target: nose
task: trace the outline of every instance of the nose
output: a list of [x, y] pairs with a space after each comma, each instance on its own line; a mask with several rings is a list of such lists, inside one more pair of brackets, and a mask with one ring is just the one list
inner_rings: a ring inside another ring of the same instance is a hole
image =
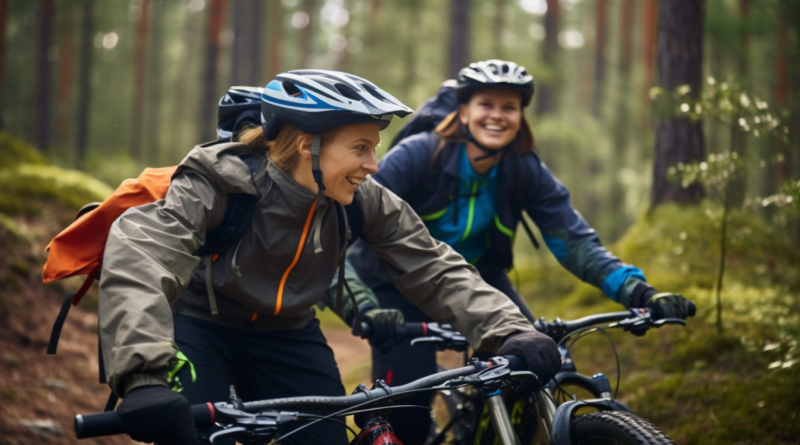
[[373, 151], [367, 155], [367, 158], [362, 165], [362, 168], [369, 174], [373, 174], [377, 172], [378, 168], [378, 163], [376, 155], [374, 151]]
[[490, 110], [489, 115], [490, 117], [499, 119], [503, 117], [503, 115], [501, 107], [496, 106], [492, 106]]

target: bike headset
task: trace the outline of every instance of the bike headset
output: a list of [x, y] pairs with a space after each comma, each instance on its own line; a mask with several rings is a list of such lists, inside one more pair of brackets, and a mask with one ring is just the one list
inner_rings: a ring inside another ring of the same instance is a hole
[[[483, 61], [475, 62], [460, 70], [457, 77], [455, 89], [459, 102], [463, 105], [467, 103], [474, 92], [481, 89], [494, 88], [508, 89], [519, 92], [522, 96], [522, 106], [523, 110], [529, 104], [534, 94], [535, 88], [533, 77], [527, 72], [525, 68], [513, 62], [494, 59]], [[478, 161], [496, 156], [507, 151], [511, 148], [513, 141], [499, 150], [494, 150], [480, 144], [471, 134], [467, 125], [461, 124], [461, 128], [467, 141], [472, 143], [487, 154], [478, 157], [473, 160]]]

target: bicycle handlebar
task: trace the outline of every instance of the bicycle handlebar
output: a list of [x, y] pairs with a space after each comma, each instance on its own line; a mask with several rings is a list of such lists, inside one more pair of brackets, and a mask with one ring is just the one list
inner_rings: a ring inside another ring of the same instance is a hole
[[[467, 366], [430, 375], [401, 386], [390, 387], [381, 381], [376, 382], [376, 388], [369, 390], [361, 386], [351, 395], [334, 397], [328, 396], [304, 396], [240, 403], [235, 406], [231, 403], [223, 402], [192, 405], [191, 409], [196, 427], [202, 430], [210, 427], [221, 417], [228, 417], [237, 413], [258, 413], [266, 411], [278, 411], [282, 409], [305, 410], [339, 410], [352, 407], [380, 398], [385, 401], [385, 396], [391, 396], [392, 401], [410, 396], [412, 391], [425, 388], [432, 388], [451, 380], [474, 375], [492, 368], [495, 362], [502, 363], [503, 359], [507, 361], [506, 367], [512, 371], [528, 371], [524, 360], [518, 356], [495, 357], [487, 362], [474, 361]], [[81, 439], [121, 434], [125, 434], [117, 412], [107, 412], [85, 415], [77, 415], [74, 420], [74, 427], [77, 438]], [[286, 419], [297, 419], [290, 413], [282, 413]]]

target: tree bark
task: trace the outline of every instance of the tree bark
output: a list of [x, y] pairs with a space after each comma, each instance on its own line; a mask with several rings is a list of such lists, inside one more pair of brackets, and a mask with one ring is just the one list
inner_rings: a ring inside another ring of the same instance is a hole
[[0, 129], [4, 128], [2, 117], [2, 112], [4, 104], [2, 91], [3, 91], [4, 70], [5, 62], [5, 41], [6, 29], [8, 14], [8, 8], [9, 0], [0, 0]]
[[594, 116], [598, 118], [601, 116], [603, 99], [603, 91], [605, 79], [606, 64], [605, 49], [607, 37], [607, 0], [596, 0], [595, 23], [596, 23], [594, 80], [594, 92], [592, 106], [592, 112]]
[[469, 53], [470, 47], [469, 36], [470, 0], [450, 0], [450, 29], [447, 78], [455, 78], [460, 70], [469, 64]]
[[[749, 59], [748, 53], [750, 45], [748, 26], [749, 28], [750, 0], [739, 0], [738, 5], [739, 9], [740, 19], [744, 25], [740, 36], [737, 61], [737, 74], [742, 85], [748, 85]], [[731, 181], [730, 188], [730, 194], [731, 204], [738, 205], [743, 202], [746, 194], [747, 180], [747, 167], [738, 173], [737, 178]], [[740, 158], [746, 159], [748, 148], [748, 133], [737, 126], [734, 131], [736, 134], [732, 142], [732, 151], [738, 153]]]
[[[696, 98], [699, 94], [702, 80], [703, 32], [704, 0], [671, 0], [661, 2], [659, 14], [659, 29], [658, 62], [659, 85], [667, 91], [672, 92], [679, 86], [688, 84], [691, 88], [690, 96]], [[701, 185], [695, 183], [684, 189], [679, 182], [671, 181], [667, 176], [667, 169], [680, 163], [700, 162], [704, 157], [704, 147], [701, 121], [693, 122], [684, 117], [666, 116], [658, 116], [655, 128], [656, 138], [652, 206], [671, 201], [683, 203], [697, 203], [703, 196], [703, 190]], [[671, 111], [676, 106], [669, 106]]]
[[[344, 37], [346, 44], [344, 48], [339, 54], [336, 66], [339, 71], [350, 72], [351, 57], [348, 49], [352, 32], [352, 27], [353, 21], [351, 18], [345, 25], [342, 30], [342, 36]], [[352, 10], [352, 0], [343, 0], [343, 8], [346, 10]], [[408, 2], [411, 6], [416, 1], [414, 0]]]
[[555, 82], [558, 77], [559, 64], [558, 63], [559, 43], [558, 41], [560, 13], [558, 0], [547, 0], [547, 11], [544, 18], [545, 37], [542, 48], [542, 63], [549, 70], [550, 74], [546, 80], [538, 82], [537, 89], [536, 113], [540, 116], [552, 113], [556, 111], [555, 88]]
[[130, 153], [132, 158], [138, 160], [142, 160], [142, 146], [143, 118], [145, 91], [145, 77], [147, 65], [147, 54], [148, 32], [150, 0], [143, 0], [141, 15], [138, 20], [136, 26], [136, 38], [133, 70], [134, 68], [134, 79], [132, 101], [132, 111]]
[[50, 77], [50, 66], [48, 58], [48, 52], [51, 47], [54, 9], [53, 0], [39, 0], [37, 12], [38, 37], [36, 58], [37, 62], [37, 84], [36, 114], [37, 118], [36, 129], [36, 144], [40, 151], [46, 152], [48, 150], [50, 135], [50, 100], [51, 96]]
[[[632, 33], [634, 24], [634, 0], [622, 0], [620, 27], [620, 62], [618, 67], [619, 77], [619, 83], [623, 91], [627, 90], [631, 80], [633, 45]], [[614, 120], [614, 156], [618, 163], [618, 170], [625, 166], [628, 149], [630, 121], [630, 105], [629, 96], [623, 93], [618, 95]], [[624, 209], [625, 205], [625, 190], [616, 173], [612, 182], [611, 199], [611, 206], [618, 220], [613, 226], [612, 239], [616, 239], [626, 225]]]
[[[369, 60], [375, 61], [380, 59], [380, 31], [379, 22], [381, 6], [381, 0], [369, 0], [368, 19], [366, 37], [366, 50]], [[379, 68], [381, 64], [375, 63], [367, 63], [366, 72], [369, 80], [375, 82], [380, 72]]]
[[260, 74], [261, 58], [261, 29], [263, 25], [261, 19], [261, 0], [233, 0], [233, 25], [234, 35], [231, 74], [231, 84], [236, 85], [256, 86], [261, 83]]
[[408, 32], [405, 44], [405, 74], [403, 77], [403, 85], [401, 90], [407, 101], [411, 98], [413, 87], [416, 81], [416, 59], [418, 43], [415, 38], [419, 25], [421, 8], [419, 0], [409, 0], [407, 4], [408, 12], [408, 23], [407, 28]]
[[145, 147], [144, 158], [150, 163], [162, 166], [160, 135], [161, 126], [162, 88], [163, 80], [161, 75], [162, 69], [163, 26], [165, 22], [166, 4], [165, 0], [154, 0], [151, 4], [150, 41], [147, 64], [146, 85], [147, 95], [145, 119]]
[[70, 101], [73, 83], [74, 67], [74, 27], [73, 10], [70, 9], [65, 12], [65, 27], [63, 39], [63, 43], [60, 50], [58, 74], [57, 137], [59, 141], [64, 141], [69, 139], [70, 122], [69, 122], [72, 112], [70, 105]]
[[495, 15], [493, 19], [493, 57], [504, 60], [503, 35], [505, 27], [506, 17], [507, 0], [495, 0]]
[[82, 168], [85, 164], [89, 133], [91, 93], [91, 77], [93, 42], [93, 23], [92, 19], [94, 0], [83, 0], [81, 4], [81, 26], [80, 49], [77, 74], [78, 82], [77, 113], [76, 154], [78, 165]]
[[301, 68], [308, 68], [313, 51], [312, 46], [314, 19], [314, 13], [316, 10], [316, 2], [313, 0], [302, 0], [302, 10], [308, 14], [309, 20], [308, 24], [302, 29], [301, 29], [299, 38], [300, 42], [300, 51], [301, 59], [299, 64]]
[[271, 80], [282, 71], [282, 59], [283, 37], [284, 33], [283, 28], [283, 7], [281, 1], [270, 2], [269, 19], [269, 24], [271, 32], [270, 39], [269, 70], [269, 77], [267, 81]]
[[211, 0], [208, 14], [205, 61], [202, 80], [203, 95], [202, 102], [199, 106], [200, 112], [198, 142], [213, 140], [216, 120], [217, 102], [219, 98], [217, 87], [217, 68], [219, 53], [219, 37], [224, 21], [225, 0]]
[[[644, 0], [642, 3], [642, 18], [641, 22], [643, 26], [642, 32], [642, 36], [641, 58], [645, 72], [644, 87], [642, 97], [645, 110], [651, 110], [651, 105], [650, 90], [655, 84], [656, 53], [658, 42], [658, 14], [659, 0]], [[643, 113], [643, 117], [646, 121], [646, 125], [649, 127], [651, 123], [649, 113]]]

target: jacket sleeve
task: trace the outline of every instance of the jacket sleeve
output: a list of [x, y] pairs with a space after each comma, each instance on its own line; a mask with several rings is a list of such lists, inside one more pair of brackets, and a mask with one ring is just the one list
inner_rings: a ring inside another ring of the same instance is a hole
[[98, 308], [102, 350], [108, 383], [114, 393], [121, 397], [137, 386], [165, 384], [168, 371], [177, 365], [177, 348], [174, 344], [171, 304], [176, 302], [201, 260], [192, 254], [204, 243], [206, 230], [220, 222], [226, 202], [226, 195], [206, 178], [190, 170], [185, 170], [174, 178], [165, 199], [141, 206], [128, 209], [111, 227], [105, 251], [100, 280]]
[[427, 173], [432, 154], [431, 146], [439, 140], [431, 133], [422, 133], [404, 139], [393, 148], [381, 159], [378, 172], [372, 176], [377, 183], [391, 190], [403, 200], [408, 200], [413, 192], [417, 189]]
[[624, 264], [604, 247], [595, 231], [571, 205], [569, 192], [565, 186], [555, 178], [546, 166], [534, 152], [523, 157], [523, 165], [530, 174], [523, 175], [523, 190], [530, 190], [524, 201], [524, 208], [539, 228], [548, 247], [559, 262], [579, 279], [599, 287], [608, 296], [628, 307], [630, 302], [630, 293], [638, 282], [645, 281], [644, 273], [637, 268]]
[[465, 262], [463, 258], [449, 246], [432, 238], [421, 220], [407, 204], [390, 191], [369, 178], [360, 185], [365, 222], [362, 234], [364, 242], [384, 260], [391, 279], [401, 293], [428, 316], [437, 322], [453, 324], [467, 339], [475, 349], [495, 352], [503, 338], [512, 333], [533, 330], [531, 325], [509, 298], [484, 282], [474, 267]]

